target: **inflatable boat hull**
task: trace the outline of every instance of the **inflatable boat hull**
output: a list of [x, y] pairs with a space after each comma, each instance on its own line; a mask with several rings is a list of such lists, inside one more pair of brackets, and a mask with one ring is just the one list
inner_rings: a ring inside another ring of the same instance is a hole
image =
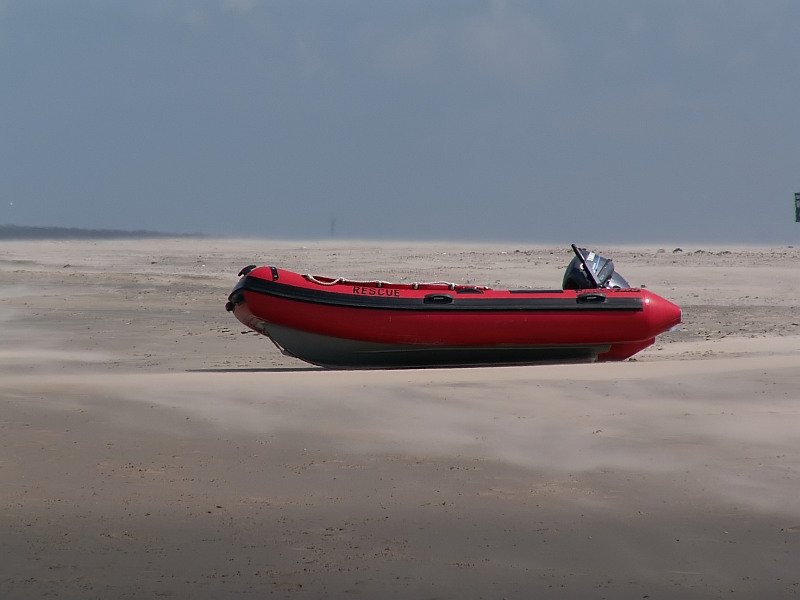
[[313, 364], [331, 368], [393, 368], [483, 365], [512, 365], [557, 362], [589, 362], [599, 360], [623, 360], [652, 344], [656, 336], [681, 322], [680, 308], [645, 289], [503, 290], [448, 284], [393, 284], [381, 282], [358, 282], [302, 275], [271, 266], [245, 268], [226, 305], [243, 324], [269, 337], [283, 352]]

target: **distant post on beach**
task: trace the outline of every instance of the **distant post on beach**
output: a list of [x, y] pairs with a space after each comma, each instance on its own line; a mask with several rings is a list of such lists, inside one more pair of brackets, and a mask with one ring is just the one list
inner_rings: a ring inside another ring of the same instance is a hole
[[795, 192], [794, 196], [795, 200], [795, 221], [800, 223], [800, 192]]
[[800, 192], [794, 192], [794, 219], [795, 223], [800, 223]]

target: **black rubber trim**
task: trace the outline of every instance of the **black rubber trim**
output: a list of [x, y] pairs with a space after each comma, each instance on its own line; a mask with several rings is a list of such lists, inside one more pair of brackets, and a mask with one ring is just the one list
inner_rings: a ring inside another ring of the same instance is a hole
[[298, 301], [329, 305], [390, 310], [460, 311], [642, 311], [642, 299], [637, 297], [606, 298], [605, 302], [599, 304], [580, 302], [574, 297], [552, 298], [455, 298], [451, 303], [441, 304], [425, 303], [423, 298], [403, 298], [378, 295], [383, 288], [366, 288], [375, 291], [376, 295], [355, 295], [303, 288], [265, 280], [258, 277], [248, 276], [239, 281], [235, 290], [244, 290]]

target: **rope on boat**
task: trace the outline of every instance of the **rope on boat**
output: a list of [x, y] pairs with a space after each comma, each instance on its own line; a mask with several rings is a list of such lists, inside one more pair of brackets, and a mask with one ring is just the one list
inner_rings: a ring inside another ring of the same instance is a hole
[[449, 289], [454, 291], [456, 284], [448, 282], [440, 281], [436, 282], [415, 282], [411, 283], [412, 289], [419, 289], [420, 286], [445, 286]]
[[[386, 285], [390, 285], [390, 282], [378, 280], [366, 281], [351, 280], [340, 277], [334, 278], [329, 281], [320, 279], [312, 274], [305, 274], [304, 277], [308, 280], [318, 285], [327, 286], [332, 286], [340, 284], [351, 285], [373, 285], [380, 288]], [[414, 282], [409, 285], [415, 290], [425, 286], [445, 286], [452, 291], [458, 286], [454, 283], [442, 281], [434, 282]]]
[[308, 280], [316, 284], [326, 286], [331, 286], [339, 284], [354, 285], [374, 285], [378, 287], [382, 287], [389, 284], [388, 282], [378, 280], [364, 281], [351, 280], [338, 277], [329, 281], [323, 281], [310, 274], [307, 274], [303, 276]]
[[310, 274], [305, 274], [304, 277], [308, 280], [316, 284], [326, 286], [331, 286], [336, 285], [345, 281], [341, 278], [336, 278], [330, 281], [331, 282], [323, 281], [318, 279], [314, 276]]

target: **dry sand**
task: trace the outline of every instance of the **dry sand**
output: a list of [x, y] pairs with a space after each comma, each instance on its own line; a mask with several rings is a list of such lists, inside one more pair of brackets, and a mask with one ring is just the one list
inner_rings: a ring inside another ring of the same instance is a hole
[[800, 254], [795, 248], [684, 247], [596, 248], [614, 259], [623, 276], [683, 305], [685, 325], [631, 361], [617, 364], [363, 372], [327, 372], [280, 355], [268, 340], [246, 331], [222, 307], [242, 265], [268, 263], [304, 272], [362, 278], [457, 281], [506, 287], [557, 287], [570, 249], [516, 246], [185, 240], [1, 242], [0, 253], [0, 598], [338, 598], [791, 598], [800, 596]]

